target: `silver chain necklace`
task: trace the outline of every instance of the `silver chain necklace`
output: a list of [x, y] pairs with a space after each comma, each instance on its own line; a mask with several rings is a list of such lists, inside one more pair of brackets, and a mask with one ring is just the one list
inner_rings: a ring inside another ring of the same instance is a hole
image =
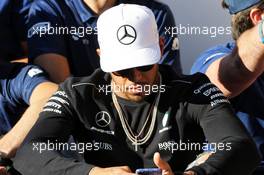
[[[160, 96], [160, 91], [159, 91], [157, 96], [149, 112], [146, 120], [143, 126], [138, 135], [135, 135], [132, 130], [128, 123], [127, 119], [124, 116], [124, 114], [119, 103], [118, 102], [116, 96], [114, 92], [112, 92], [112, 97], [114, 105], [118, 113], [118, 115], [120, 119], [122, 127], [127, 137], [132, 143], [134, 146], [135, 144], [135, 151], [139, 150], [138, 149], [138, 146], [141, 145], [145, 144], [148, 141], [152, 134], [154, 129], [157, 116], [158, 104], [159, 104]], [[152, 118], [151, 123], [149, 129], [147, 133], [142, 139], [138, 139], [143, 132], [147, 124], [151, 113], [152, 113]], [[162, 78], [159, 74], [160, 80], [160, 86], [162, 83]], [[114, 83], [112, 80], [112, 84]]]

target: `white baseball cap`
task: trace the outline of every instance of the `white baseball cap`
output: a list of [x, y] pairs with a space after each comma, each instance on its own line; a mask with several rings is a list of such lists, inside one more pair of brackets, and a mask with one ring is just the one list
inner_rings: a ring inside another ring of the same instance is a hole
[[120, 5], [110, 8], [100, 15], [97, 22], [98, 40], [100, 48], [100, 61], [101, 69], [106, 72], [112, 72], [131, 68], [155, 64], [159, 62], [161, 55], [159, 43], [159, 36], [155, 19], [155, 17], [151, 10], [147, 7], [133, 4], [120, 4]]

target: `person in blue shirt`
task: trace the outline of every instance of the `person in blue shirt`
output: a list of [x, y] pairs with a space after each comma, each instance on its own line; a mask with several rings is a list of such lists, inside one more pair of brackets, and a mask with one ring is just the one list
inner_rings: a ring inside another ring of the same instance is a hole
[[198, 59], [195, 62], [191, 70], [191, 73], [200, 72], [205, 73], [210, 79], [225, 95], [231, 99], [231, 102], [238, 116], [250, 133], [256, 144], [262, 157], [262, 161], [254, 175], [264, 175], [264, 91], [264, 38], [263, 34], [264, 24], [264, 1], [260, 0], [242, 0], [238, 1], [234, 0], [224, 0], [223, 3], [224, 7], [228, 8], [232, 16], [232, 34], [235, 41], [228, 43], [225, 45], [218, 45], [202, 53]]
[[27, 60], [27, 50], [26, 39], [27, 37], [26, 22], [30, 6], [32, 2], [32, 0], [21, 0], [17, 1], [11, 0], [1, 0], [0, 3], [0, 21], [1, 25], [0, 30], [0, 58], [7, 61], [20, 60], [25, 59], [26, 62]]
[[29, 58], [32, 63], [39, 65], [47, 71], [52, 81], [58, 83], [64, 81], [69, 75], [78, 76], [86, 76], [91, 74], [97, 68], [99, 68], [99, 57], [96, 51], [98, 49], [97, 34], [97, 29], [96, 25], [98, 17], [102, 12], [111, 7], [121, 3], [134, 3], [147, 6], [154, 12], [158, 26], [160, 36], [162, 36], [165, 49], [160, 63], [171, 65], [177, 72], [181, 72], [181, 68], [179, 56], [179, 50], [178, 39], [176, 35], [172, 37], [170, 33], [165, 31], [170, 27], [175, 26], [175, 22], [172, 13], [167, 5], [154, 1], [130, 0], [124, 0], [120, 1], [114, 0], [100, 0], [96, 1], [92, 0], [64, 0], [60, 1], [50, 0], [36, 0], [32, 5], [29, 15], [28, 32]]
[[[37, 119], [38, 115], [45, 103], [52, 94], [54, 92], [57, 90], [57, 85], [49, 81], [45, 72], [37, 66], [25, 64], [26, 63], [8, 63], [0, 61], [0, 128], [0, 158], [11, 158], [15, 156], [16, 151]], [[2, 175], [6, 171], [5, 168], [0, 165], [0, 174]]]

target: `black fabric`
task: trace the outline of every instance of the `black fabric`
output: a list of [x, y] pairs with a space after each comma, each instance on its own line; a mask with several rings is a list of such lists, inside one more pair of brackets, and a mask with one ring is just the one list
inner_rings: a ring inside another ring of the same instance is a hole
[[22, 63], [11, 63], [13, 64], [7, 63], [2, 63], [4, 62], [0, 63], [0, 79], [14, 78], [17, 74], [26, 64]]
[[[143, 132], [140, 136], [139, 139], [140, 139], [145, 136], [145, 135], [149, 128], [152, 116], [153, 109], [152, 111], [151, 109], [153, 104], [156, 96], [152, 95], [153, 96], [146, 97], [149, 99], [139, 102], [132, 102], [124, 99], [117, 96], [117, 99], [120, 105], [125, 118], [128, 122], [128, 123], [132, 130], [135, 135], [138, 135], [142, 129], [146, 121], [147, 122], [148, 123], [147, 124]], [[148, 115], [150, 115], [149, 119], [147, 121]]]
[[[30, 175], [37, 174], [42, 175], [46, 174], [63, 175], [73, 174], [86, 175], [93, 166], [107, 167], [128, 165], [134, 171], [138, 168], [147, 167], [155, 167], [153, 160], [153, 154], [158, 151], [163, 159], [169, 163], [173, 171], [184, 171], [188, 164], [193, 161], [202, 150], [174, 150], [164, 143], [198, 143], [203, 144], [206, 140], [211, 143], [216, 143], [231, 144], [231, 150], [216, 151], [207, 161], [199, 166], [194, 168], [199, 174], [216, 175], [248, 175], [256, 166], [259, 161], [259, 157], [254, 144], [250, 138], [242, 125], [236, 117], [228, 102], [223, 95], [215, 86], [211, 84], [206, 76], [200, 73], [193, 75], [180, 77], [173, 73], [169, 67], [161, 67], [160, 70], [165, 88], [165, 92], [162, 93], [158, 109], [157, 119], [154, 132], [149, 140], [146, 144], [139, 146], [139, 150], [136, 152], [134, 146], [127, 138], [122, 127], [116, 110], [112, 102], [111, 93], [107, 93], [102, 87], [107, 89], [107, 85], [110, 85], [110, 75], [98, 70], [89, 77], [79, 78], [71, 78], [61, 84], [58, 92], [54, 94], [44, 108], [39, 119], [27, 138], [23, 147], [18, 151], [15, 162], [16, 168], [24, 174]], [[93, 149], [85, 151], [83, 155], [86, 162], [79, 162], [73, 159], [63, 157], [57, 150], [43, 150], [41, 154], [38, 150], [33, 148], [33, 144], [66, 142], [70, 134], [73, 135], [74, 139], [79, 143], [90, 143]], [[137, 120], [145, 120], [140, 114], [145, 115], [143, 104], [143, 112], [135, 112], [131, 117], [138, 113]], [[99, 123], [97, 116], [108, 118], [109, 123]], [[140, 125], [143, 121], [134, 121]], [[149, 106], [145, 104], [145, 109]]]

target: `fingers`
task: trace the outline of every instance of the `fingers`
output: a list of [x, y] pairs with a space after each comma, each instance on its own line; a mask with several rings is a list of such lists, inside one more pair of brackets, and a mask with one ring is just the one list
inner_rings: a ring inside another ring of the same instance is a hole
[[8, 174], [5, 167], [1, 166], [0, 167], [0, 175], [8, 175]]
[[183, 175], [196, 175], [196, 173], [192, 171], [187, 171], [186, 173], [185, 171]]
[[154, 155], [153, 160], [156, 166], [161, 169], [164, 170], [166, 170], [171, 169], [169, 165], [166, 161], [162, 160], [159, 153], [157, 151]]
[[173, 173], [170, 166], [166, 161], [162, 160], [159, 153], [157, 151], [154, 155], [153, 160], [156, 166], [162, 170], [162, 174], [165, 175], [173, 175]]
[[121, 166], [116, 168], [119, 168], [125, 172], [130, 173], [132, 173], [131, 169], [127, 166]]
[[[117, 167], [112, 167], [111, 170], [112, 174], [111, 175], [137, 175], [133, 173], [132, 173], [131, 169], [127, 166], [121, 166]], [[106, 175], [110, 175], [110, 174], [107, 173]]]
[[132, 173], [131, 169], [127, 166], [119, 166], [117, 167], [113, 167], [105, 168], [95, 167], [90, 171], [89, 175], [137, 175], [133, 173]]

